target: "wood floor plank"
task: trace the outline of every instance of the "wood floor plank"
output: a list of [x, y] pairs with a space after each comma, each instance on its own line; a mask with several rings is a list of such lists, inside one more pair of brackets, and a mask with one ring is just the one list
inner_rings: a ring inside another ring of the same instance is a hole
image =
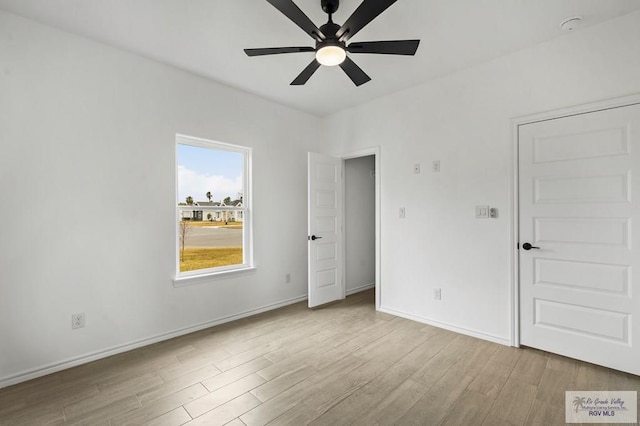
[[474, 377], [468, 376], [461, 372], [454, 369], [450, 369], [411, 409], [398, 420], [398, 424], [407, 425], [423, 425], [426, 421], [430, 424], [439, 424], [449, 413], [451, 407], [465, 391], [468, 386], [472, 381]]
[[564, 423], [565, 391], [570, 390], [640, 390], [640, 377], [600, 367], [530, 348], [511, 348], [375, 311], [373, 290], [315, 310], [309, 310], [304, 302], [214, 327], [93, 362], [0, 390], [0, 426], [65, 425], [110, 426], [132, 424], [171, 425], [191, 424], [242, 426], [267, 425], [349, 425], [364, 426], [453, 424], [497, 426], [506, 425], [552, 425]]
[[444, 346], [425, 362], [423, 367], [412, 374], [411, 379], [415, 382], [422, 384], [425, 388], [425, 392], [431, 387], [451, 368], [458, 362], [461, 357], [461, 351], [470, 349], [465, 343], [461, 343], [460, 337], [454, 333], [447, 332], [442, 334], [442, 337], [436, 338], [435, 342], [441, 342]]
[[287, 324], [286, 327], [287, 332], [284, 336], [282, 332], [283, 327], [276, 328], [267, 333], [252, 337], [248, 339], [229, 343], [225, 345], [225, 349], [232, 355], [235, 355], [275, 341], [286, 340], [292, 341], [310, 333], [312, 334], [321, 329], [323, 322], [313, 318], [308, 318], [303, 321]]
[[187, 423], [190, 426], [209, 426], [224, 425], [232, 421], [260, 404], [259, 400], [249, 393], [245, 393], [209, 411]]
[[97, 362], [91, 363], [90, 368], [85, 369], [85, 366], [78, 367], [82, 372], [77, 374], [78, 378], [73, 376], [75, 369], [71, 369], [72, 372], [67, 376], [67, 380], [77, 380], [81, 382], [92, 383], [100, 383], [116, 377], [133, 376], [141, 375], [147, 373], [152, 373], [163, 367], [176, 363], [178, 360], [174, 352], [167, 353], [159, 352], [149, 352], [147, 348], [142, 348], [137, 350], [121, 354], [115, 355], [104, 360], [104, 363]]
[[192, 420], [189, 415], [183, 407], [179, 407], [154, 419], [146, 423], [145, 422], [145, 426], [179, 426], [184, 424]]
[[306, 397], [313, 394], [314, 389], [314, 384], [319, 383], [325, 380], [332, 380], [333, 376], [337, 374], [345, 374], [361, 365], [366, 361], [352, 355], [348, 355], [333, 362], [326, 368], [285, 391], [276, 397], [272, 398], [240, 417], [243, 422], [250, 426], [266, 425], [294, 407]]
[[259, 357], [248, 362], [207, 379], [203, 380], [203, 385], [211, 392], [230, 384], [238, 380], [269, 367], [273, 364], [264, 357]]
[[495, 399], [484, 422], [485, 426], [491, 426], [496, 423], [500, 423], [516, 425], [524, 425], [535, 400], [537, 387], [529, 383], [520, 380], [518, 376], [512, 375], [505, 384], [500, 393]]
[[323, 413], [374, 379], [378, 373], [382, 372], [389, 368], [429, 338], [423, 333], [414, 329], [409, 329], [401, 332], [385, 336], [376, 345], [368, 346], [361, 351], [355, 351], [368, 359], [366, 363], [346, 374], [335, 376], [313, 386], [310, 396], [304, 399], [305, 403], [312, 408]]
[[266, 381], [256, 374], [251, 374], [226, 386], [204, 395], [184, 405], [186, 409], [193, 419], [200, 416], [208, 411], [212, 410], [241, 395], [248, 392], [264, 383]]
[[266, 383], [252, 390], [251, 393], [262, 402], [266, 401], [278, 395], [305, 379], [318, 372], [316, 368], [305, 365], [273, 379]]
[[30, 426], [36, 424], [51, 424], [60, 421], [64, 421], [65, 419], [63, 408], [59, 406], [52, 406], [41, 406], [25, 409], [5, 415], [0, 418], [0, 425], [5, 426]]
[[489, 342], [467, 336], [461, 336], [457, 340], [457, 346], [452, 346], [447, 350], [455, 350], [457, 357], [455, 368], [471, 376], [476, 376], [484, 367], [487, 360], [491, 358], [501, 345], [496, 345]]
[[[21, 394], [19, 399], [8, 399], [0, 400], [0, 426], [5, 422], [8, 424], [19, 424], [23, 421], [17, 418], [33, 419], [44, 418], [55, 419], [48, 421], [54, 423], [59, 420], [64, 419], [63, 408], [65, 406], [85, 400], [97, 397], [99, 393], [97, 386], [92, 384], [80, 383], [74, 384], [68, 383], [64, 386], [58, 386], [51, 388], [46, 392], [39, 391], [32, 394]], [[33, 422], [33, 420], [25, 420], [27, 424]]]
[[[318, 369], [322, 368], [327, 359], [338, 359], [345, 351], [337, 348], [346, 344], [357, 336], [354, 334], [345, 334], [329, 341], [325, 341], [314, 344], [302, 351], [287, 356], [273, 359], [273, 353], [267, 354], [264, 357], [273, 361], [272, 365], [259, 371], [259, 374], [267, 380], [280, 376], [293, 368], [298, 368], [304, 365], [311, 365]], [[324, 354], [319, 356], [319, 351]]]
[[107, 383], [102, 383], [98, 384], [99, 391], [102, 398], [105, 398], [111, 395], [133, 395], [154, 388], [163, 384], [164, 382], [162, 378], [156, 374], [152, 373], [147, 373], [142, 375], [126, 378], [126, 377], [116, 382], [111, 381]]
[[208, 394], [207, 390], [200, 384], [196, 384], [160, 399], [151, 404], [109, 418], [113, 426], [118, 426], [142, 424], [154, 419], [188, 403], [195, 400], [204, 395]]
[[175, 379], [165, 381], [155, 387], [151, 387], [137, 392], [136, 395], [143, 406], [147, 405], [161, 398], [165, 397], [185, 388], [189, 387], [220, 374], [220, 371], [216, 368], [212, 366], [207, 366], [180, 376], [171, 376]]
[[243, 422], [238, 418], [239, 419], [235, 419], [230, 422], [226, 423], [225, 426], [245, 426], [247, 425]]
[[383, 398], [370, 412], [353, 422], [353, 426], [368, 426], [376, 424], [384, 425], [401, 424], [397, 422], [431, 389], [422, 383], [417, 382], [411, 378], [409, 378]]
[[177, 358], [180, 362], [177, 364], [172, 364], [161, 369], [163, 375], [169, 377], [173, 374], [179, 374], [184, 371], [190, 371], [214, 364], [221, 361], [229, 358], [232, 356], [228, 351], [218, 348], [214, 349], [210, 349], [196, 349], [188, 353], [178, 356]]
[[339, 321], [323, 323], [323, 328], [315, 332], [307, 333], [296, 340], [265, 355], [266, 358], [275, 363], [289, 358], [311, 348], [318, 344], [329, 343], [334, 339], [339, 338], [347, 333]]
[[493, 401], [491, 397], [478, 392], [467, 389], [463, 393], [450, 408], [447, 414], [442, 421], [442, 425], [452, 426], [482, 424], [489, 411]]
[[[12, 415], [17, 413], [18, 416], [25, 411], [27, 403], [24, 396], [17, 398], [5, 398], [0, 401], [0, 419], [4, 419], [8, 418]], [[95, 388], [95, 392], [97, 393], [97, 388]], [[2, 420], [0, 420], [0, 424], [2, 424]]]
[[559, 359], [556, 357], [550, 357], [545, 370], [542, 374], [537, 393], [536, 399], [542, 402], [553, 403], [556, 401], [564, 401], [566, 390], [580, 390], [575, 388], [574, 380], [576, 365], [572, 360]]
[[261, 357], [279, 347], [281, 343], [278, 341], [266, 344], [227, 358], [214, 363], [215, 366], [222, 371], [226, 371]]
[[286, 412], [268, 424], [270, 426], [297, 426], [310, 424], [312, 420], [316, 418], [318, 415], [317, 411], [309, 407], [303, 403], [299, 403], [290, 410]]
[[595, 391], [606, 390], [609, 388], [610, 378], [610, 370], [606, 368], [598, 366], [581, 363], [576, 365], [574, 381], [574, 390], [591, 390]]
[[438, 334], [426, 335], [427, 340], [414, 349], [385, 371], [375, 377], [369, 382], [313, 421], [313, 425], [330, 425], [342, 423], [351, 424], [366, 416], [374, 410], [380, 401], [403, 383], [418, 370], [424, 367], [424, 363], [434, 356], [454, 337], [446, 332]]
[[564, 399], [563, 397], [561, 406], [558, 404], [551, 404], [545, 401], [535, 400], [533, 404], [526, 420], [525, 425], [530, 426], [539, 426], [560, 425], [565, 424], [565, 418]]
[[529, 348], [523, 348], [522, 353], [512, 373], [515, 376], [521, 381], [532, 385], [537, 386], [539, 383], [548, 361], [548, 355], [544, 352]]
[[119, 399], [104, 399], [99, 396], [91, 400], [82, 401], [79, 403], [68, 406], [64, 408], [65, 417], [67, 424], [82, 423], [89, 423], [95, 420], [108, 418], [115, 413], [127, 413], [139, 408], [140, 404], [135, 396], [129, 396]]
[[491, 397], [495, 397], [499, 394], [510, 375], [513, 368], [513, 365], [509, 363], [505, 363], [490, 359], [470, 384], [468, 389]]

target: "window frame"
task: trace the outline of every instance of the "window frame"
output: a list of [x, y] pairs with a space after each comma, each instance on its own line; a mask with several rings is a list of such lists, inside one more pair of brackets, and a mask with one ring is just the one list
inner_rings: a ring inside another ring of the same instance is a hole
[[[243, 263], [239, 264], [180, 272], [180, 235], [178, 226], [175, 226], [175, 275], [173, 281], [176, 286], [188, 284], [216, 277], [224, 277], [235, 274], [254, 271], [253, 251], [252, 194], [252, 148], [228, 143], [199, 138], [180, 134], [176, 134], [175, 143], [175, 162], [174, 166], [175, 178], [174, 203], [175, 213], [174, 224], [178, 224], [181, 217], [181, 211], [197, 210], [201, 210], [204, 218], [208, 212], [213, 213], [223, 211], [240, 211], [243, 218], [243, 233], [242, 237]], [[179, 206], [178, 191], [178, 145], [186, 145], [194, 147], [243, 154], [242, 204], [242, 207], [228, 206]]]

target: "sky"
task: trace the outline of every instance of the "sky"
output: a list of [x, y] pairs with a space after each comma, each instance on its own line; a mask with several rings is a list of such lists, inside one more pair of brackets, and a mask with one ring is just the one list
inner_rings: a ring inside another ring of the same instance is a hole
[[237, 199], [238, 193], [242, 192], [243, 155], [240, 153], [196, 147], [188, 145], [177, 144], [178, 166], [178, 202], [185, 202], [187, 196], [193, 197], [194, 201], [208, 201], [206, 194], [209, 190], [213, 196], [212, 201], [221, 201], [228, 196], [233, 200]]

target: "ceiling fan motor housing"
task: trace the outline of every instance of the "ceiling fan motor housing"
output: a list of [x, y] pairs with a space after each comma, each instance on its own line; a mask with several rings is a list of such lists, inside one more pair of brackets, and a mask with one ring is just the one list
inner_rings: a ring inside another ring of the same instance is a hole
[[340, 46], [345, 49], [345, 42], [340, 42], [336, 35], [337, 31], [341, 28], [340, 25], [334, 23], [330, 21], [320, 27], [321, 32], [326, 36], [326, 39], [316, 41], [316, 49], [317, 49], [326, 45], [333, 45]]

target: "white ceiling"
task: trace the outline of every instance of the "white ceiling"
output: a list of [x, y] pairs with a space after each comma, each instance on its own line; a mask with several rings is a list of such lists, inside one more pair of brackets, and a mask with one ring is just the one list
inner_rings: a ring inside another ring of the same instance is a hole
[[[373, 80], [356, 88], [339, 67], [321, 67], [304, 87], [288, 85], [313, 58], [313, 52], [248, 58], [241, 49], [252, 47], [313, 46], [313, 40], [265, 0], [0, 0], [0, 9], [119, 47], [298, 109], [318, 115], [325, 115], [426, 81], [556, 37], [567, 36], [558, 26], [563, 19], [578, 15], [583, 17], [583, 28], [640, 9], [640, 0], [399, 0], [354, 37], [351, 42], [419, 38], [421, 43], [416, 56], [349, 55]], [[294, 0], [318, 27], [327, 20], [320, 7], [320, 0]], [[362, 0], [342, 0], [333, 21], [342, 24]]]

